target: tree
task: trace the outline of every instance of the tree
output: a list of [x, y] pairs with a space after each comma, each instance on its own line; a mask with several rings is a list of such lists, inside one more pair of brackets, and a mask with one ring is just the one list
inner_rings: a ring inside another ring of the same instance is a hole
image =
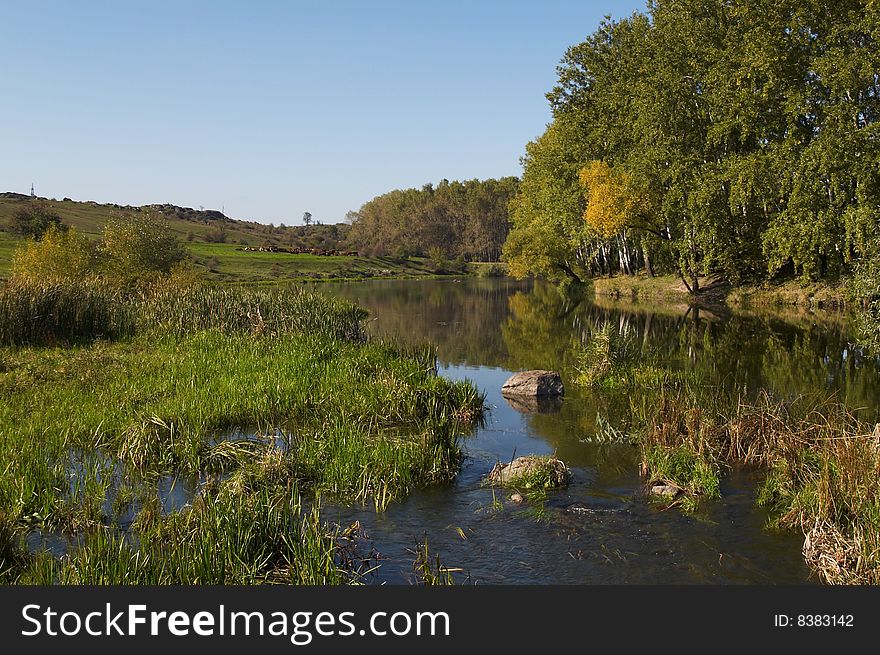
[[67, 229], [60, 216], [53, 212], [47, 204], [42, 202], [29, 201], [14, 212], [9, 223], [10, 232], [40, 240], [51, 227], [63, 231]]
[[435, 187], [428, 183], [417, 189], [395, 190], [374, 198], [366, 203], [356, 212], [350, 212], [345, 216], [352, 226], [350, 237], [352, 243], [358, 250], [376, 255], [394, 252], [404, 256], [424, 256], [431, 252], [442, 253], [442, 257], [469, 260], [497, 261], [510, 226], [508, 205], [516, 192], [518, 180], [512, 176], [498, 180], [469, 180], [464, 182], [443, 180]]
[[603, 22], [595, 33], [567, 51], [559, 67], [557, 84], [548, 95], [554, 118], [544, 135], [526, 148], [523, 181], [513, 207], [514, 226], [504, 250], [514, 272], [566, 278], [659, 268], [679, 274], [694, 294], [700, 291], [700, 275], [713, 273], [733, 281], [790, 270], [809, 278], [837, 274], [871, 251], [869, 235], [880, 214], [880, 144], [877, 121], [880, 109], [880, 4], [863, 0], [844, 0], [833, 7], [820, 0], [654, 0], [645, 14]]
[[307, 211], [303, 213], [303, 217], [302, 218], [304, 225], [308, 226], [311, 225], [312, 219], [312, 214]]
[[558, 281], [580, 282], [588, 272], [586, 265], [590, 256], [589, 245], [593, 235], [583, 220], [584, 203], [578, 180], [580, 153], [576, 126], [564, 117], [553, 122], [540, 138], [526, 146], [523, 177], [517, 194], [510, 203], [512, 228], [503, 248], [503, 259], [508, 262], [510, 275], [521, 278], [534, 274]]

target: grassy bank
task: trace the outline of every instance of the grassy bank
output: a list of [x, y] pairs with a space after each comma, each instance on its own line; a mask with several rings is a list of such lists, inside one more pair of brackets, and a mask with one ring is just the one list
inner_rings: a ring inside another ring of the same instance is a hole
[[634, 443], [639, 447], [646, 490], [659, 492], [658, 501], [690, 511], [720, 496], [721, 480], [728, 468], [736, 466], [757, 467], [764, 480], [756, 501], [770, 510], [773, 528], [799, 530], [804, 536], [803, 557], [821, 579], [830, 584], [880, 584], [880, 452], [880, 427], [857, 418], [856, 412], [834, 398], [820, 397], [777, 398], [765, 391], [752, 398], [705, 383], [691, 370], [665, 370], [659, 355], [639, 353], [633, 343], [610, 328], [597, 332], [583, 352], [577, 383], [630, 397], [628, 424], [611, 430], [613, 439]]
[[[348, 303], [299, 290], [242, 290], [191, 288], [126, 298], [115, 306], [131, 319], [123, 333], [111, 333], [100, 316], [86, 320], [93, 332], [59, 345], [81, 317], [63, 312], [50, 339], [39, 330], [19, 329], [44, 316], [52, 301], [40, 296], [33, 302], [0, 303], [0, 333], [14, 335], [0, 351], [0, 469], [0, 574], [6, 582], [176, 583], [341, 582], [357, 577], [346, 534], [323, 524], [310, 506], [321, 495], [383, 508], [416, 487], [449, 481], [456, 474], [460, 458], [459, 437], [482, 412], [483, 398], [471, 384], [448, 381], [435, 375], [433, 352], [363, 338], [363, 312]], [[167, 482], [190, 480], [191, 493], [183, 509], [168, 504]], [[32, 546], [47, 534], [66, 544], [66, 555], [58, 559]]]
[[[831, 309], [843, 307], [847, 302], [846, 281], [814, 283], [804, 283], [799, 280], [789, 280], [756, 284], [745, 284], [734, 287], [712, 278], [701, 278], [702, 291], [697, 299], [701, 305], [727, 305], [732, 308], [741, 309], [774, 308]], [[594, 293], [598, 296], [622, 300], [671, 304], [691, 304], [694, 299], [679, 277], [669, 276], [648, 277], [644, 275], [592, 279]]]
[[[427, 277], [445, 273], [429, 260], [419, 257], [405, 258], [318, 255], [275, 252], [244, 251], [240, 245], [191, 243], [186, 246], [192, 254], [197, 267], [208, 281], [238, 283], [335, 280], [353, 279]], [[455, 274], [465, 274], [462, 270]]]

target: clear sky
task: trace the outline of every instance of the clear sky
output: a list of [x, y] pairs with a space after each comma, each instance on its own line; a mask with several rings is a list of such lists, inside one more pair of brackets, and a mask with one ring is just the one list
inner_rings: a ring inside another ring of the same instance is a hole
[[425, 1], [163, 1], [125, 2], [0, 0], [2, 83], [0, 107], [0, 191], [29, 192], [32, 181], [39, 196], [137, 205], [162, 202], [224, 210], [233, 218], [297, 225], [306, 210], [325, 224], [343, 220], [346, 212], [387, 191], [436, 181], [520, 175], [524, 144], [541, 133], [551, 116], [544, 95], [555, 82], [555, 68], [566, 49], [594, 31], [604, 14], [620, 17], [644, 8], [644, 0]]

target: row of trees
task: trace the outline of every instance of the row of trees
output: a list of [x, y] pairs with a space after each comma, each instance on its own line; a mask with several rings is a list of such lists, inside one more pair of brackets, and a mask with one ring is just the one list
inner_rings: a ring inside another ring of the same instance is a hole
[[484, 261], [498, 261], [509, 230], [508, 205], [518, 189], [518, 179], [513, 176], [499, 179], [471, 180], [462, 182], [442, 180], [436, 187], [428, 183], [420, 189], [395, 190], [368, 201], [356, 212], [350, 212], [348, 218], [351, 223], [350, 243], [359, 252], [371, 255], [426, 256]]
[[512, 207], [513, 228], [503, 251], [515, 275], [537, 274], [560, 280], [638, 270], [678, 272], [692, 291], [699, 291], [698, 274], [715, 273], [735, 282], [755, 276], [789, 272], [815, 279], [845, 271], [852, 261], [870, 255], [880, 215], [880, 3], [859, 0], [653, 0], [646, 11], [618, 21], [607, 21], [587, 40], [569, 49], [558, 69], [558, 83], [548, 95], [554, 118], [542, 136], [527, 146], [522, 183]]

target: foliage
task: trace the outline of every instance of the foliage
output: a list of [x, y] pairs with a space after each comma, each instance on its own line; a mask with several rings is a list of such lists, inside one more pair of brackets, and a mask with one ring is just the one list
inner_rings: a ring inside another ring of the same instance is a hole
[[518, 180], [512, 176], [500, 179], [472, 180], [463, 182], [442, 180], [436, 187], [428, 183], [420, 189], [395, 190], [370, 200], [349, 216], [352, 223], [350, 239], [359, 252], [377, 255], [392, 254], [402, 256], [427, 255], [436, 260], [438, 256], [449, 259], [458, 258], [481, 261], [497, 261], [508, 232], [508, 203], [516, 191]]
[[38, 240], [51, 228], [62, 231], [67, 229], [60, 216], [51, 209], [45, 202], [30, 201], [15, 210], [9, 221], [9, 230], [14, 233]]
[[136, 213], [126, 217], [110, 219], [104, 227], [100, 244], [98, 249], [103, 259], [103, 266], [110, 275], [118, 280], [130, 282], [169, 273], [173, 267], [187, 258], [187, 253], [174, 234], [169, 231], [166, 222], [158, 216], [144, 213]]
[[550, 125], [543, 136], [526, 146], [523, 177], [517, 194], [510, 202], [512, 228], [503, 248], [503, 258], [508, 264], [510, 275], [521, 279], [531, 274], [540, 275], [552, 280], [580, 282], [584, 267], [589, 259], [589, 242], [592, 234], [581, 219], [584, 209], [578, 179], [579, 165], [576, 152], [568, 144], [577, 139], [577, 128], [563, 117]]
[[[561, 63], [557, 84], [548, 95], [555, 116], [544, 135], [528, 146], [522, 184], [513, 205], [513, 228], [504, 249], [514, 275], [538, 274], [552, 279], [653, 271], [679, 274], [693, 293], [699, 293], [699, 275], [715, 273], [735, 282], [758, 276], [793, 272], [808, 280], [838, 275], [875, 246], [867, 239], [877, 222], [880, 203], [880, 143], [877, 120], [880, 115], [880, 6], [873, 2], [847, 0], [831, 9], [820, 1], [659, 0], [649, 4], [647, 12], [604, 23], [583, 42], [568, 49]], [[578, 180], [587, 196], [579, 199]]]
[[19, 283], [30, 282], [42, 284], [54, 281], [71, 280], [80, 280], [96, 272], [96, 261], [94, 249], [91, 243], [74, 228], [62, 230], [51, 225], [43, 235], [41, 240], [29, 240], [20, 245], [13, 255], [11, 274], [12, 279]]
[[584, 219], [597, 234], [605, 238], [610, 238], [632, 226], [636, 219], [649, 211], [644, 197], [634, 188], [629, 175], [612, 169], [606, 162], [596, 160], [584, 167], [579, 174], [579, 179], [587, 200]]

